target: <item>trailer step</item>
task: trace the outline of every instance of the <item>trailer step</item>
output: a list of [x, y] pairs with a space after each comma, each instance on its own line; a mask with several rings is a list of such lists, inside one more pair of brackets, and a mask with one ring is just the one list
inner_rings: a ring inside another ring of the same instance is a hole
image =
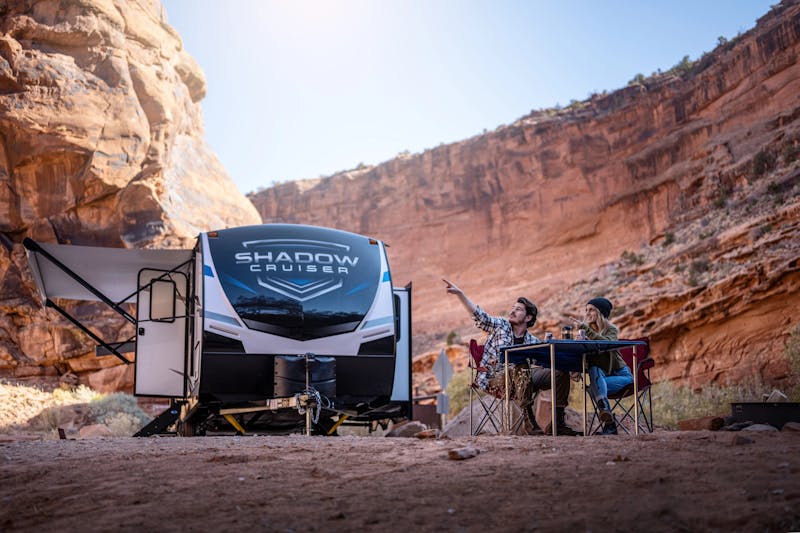
[[167, 428], [178, 420], [181, 410], [181, 405], [175, 405], [169, 407], [145, 426], [132, 436], [137, 437], [148, 437], [153, 435], [165, 433]]

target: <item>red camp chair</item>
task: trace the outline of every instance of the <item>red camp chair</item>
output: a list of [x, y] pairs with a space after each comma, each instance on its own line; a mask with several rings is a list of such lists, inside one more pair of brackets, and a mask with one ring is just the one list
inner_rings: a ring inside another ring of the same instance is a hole
[[[494, 428], [496, 433], [500, 433], [502, 426], [501, 415], [502, 417], [502, 409], [498, 409], [501, 399], [487, 392], [481, 388], [477, 382], [477, 377], [479, 372], [485, 372], [485, 368], [481, 366], [484, 350], [484, 345], [478, 344], [475, 339], [471, 339], [469, 346], [470, 356], [469, 365], [471, 373], [471, 381], [469, 387], [470, 429], [471, 436], [477, 435], [482, 431], [487, 422], [491, 424]], [[478, 423], [477, 428], [473, 423], [473, 416], [472, 412], [473, 396], [477, 397], [482, 408], [483, 413]]]
[[[636, 346], [638, 394], [627, 407], [623, 404], [623, 400], [634, 396], [634, 383], [630, 384], [616, 393], [608, 395], [609, 402], [618, 427], [628, 434], [635, 430], [634, 409], [634, 401], [638, 403], [639, 417], [638, 423], [640, 431], [653, 432], [652, 404], [650, 370], [656, 362], [650, 357], [650, 349], [649, 338], [630, 339], [645, 342], [645, 346]], [[602, 425], [599, 419], [597, 406], [593, 397], [589, 394], [594, 410], [587, 434], [596, 434], [602, 430]], [[630, 346], [619, 350], [622, 357], [633, 373], [634, 365], [633, 361], [634, 347]], [[588, 395], [588, 386], [586, 391]]]

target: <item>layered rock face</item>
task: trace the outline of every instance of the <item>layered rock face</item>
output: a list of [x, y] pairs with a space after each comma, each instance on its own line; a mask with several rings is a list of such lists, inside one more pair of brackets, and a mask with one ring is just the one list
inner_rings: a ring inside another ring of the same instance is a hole
[[696, 385], [759, 376], [778, 382], [788, 374], [783, 352], [788, 332], [798, 324], [800, 228], [800, 2], [783, 2], [759, 20], [755, 28], [703, 57], [688, 70], [659, 75], [563, 109], [535, 112], [496, 131], [371, 167], [308, 181], [282, 184], [250, 196], [265, 221], [319, 224], [371, 235], [389, 242], [395, 285], [413, 281], [415, 351], [419, 353], [443, 343], [448, 332], [479, 336], [457, 299], [446, 295], [440, 277], [448, 277], [491, 313], [504, 314], [518, 295], [528, 295], [540, 305], [540, 319], [533, 332], [556, 331], [569, 313], [582, 314], [585, 301], [601, 294], [616, 303], [612, 317], [627, 338], [650, 336], [658, 379], [687, 379]]
[[[124, 247], [190, 247], [199, 231], [260, 222], [253, 205], [239, 192], [205, 142], [200, 104], [207, 86], [201, 69], [183, 49], [179, 35], [167, 24], [160, 2], [149, 0], [5, 0], [0, 3], [0, 239], [4, 245], [0, 249], [0, 375], [18, 377], [78, 374], [83, 381], [105, 388], [127, 388], [133, 375], [112, 358], [95, 359], [91, 341], [57, 316], [41, 310], [33, 289], [20, 242], [27, 236], [39, 241]], [[118, 321], [102, 314], [97, 304], [74, 304], [69, 308], [82, 318], [96, 317], [92, 324], [109, 339], [124, 338]]]

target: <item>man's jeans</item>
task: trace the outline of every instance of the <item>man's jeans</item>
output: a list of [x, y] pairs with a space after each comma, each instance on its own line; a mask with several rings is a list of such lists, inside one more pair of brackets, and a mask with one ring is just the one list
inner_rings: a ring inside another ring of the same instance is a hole
[[591, 366], [588, 371], [591, 380], [590, 387], [590, 392], [595, 401], [602, 399], [607, 399], [609, 393], [614, 394], [633, 382], [633, 377], [629, 368], [626, 366], [606, 376], [603, 370], [596, 366]]

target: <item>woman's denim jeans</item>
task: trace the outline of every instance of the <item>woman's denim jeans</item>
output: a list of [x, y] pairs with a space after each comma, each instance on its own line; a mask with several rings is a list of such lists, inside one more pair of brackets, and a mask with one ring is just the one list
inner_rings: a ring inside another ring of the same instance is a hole
[[590, 392], [595, 400], [603, 399], [607, 399], [609, 393], [614, 394], [629, 384], [633, 383], [633, 377], [630, 369], [626, 366], [608, 375], [605, 374], [602, 369], [596, 366], [591, 366], [588, 371], [591, 379], [590, 388]]

